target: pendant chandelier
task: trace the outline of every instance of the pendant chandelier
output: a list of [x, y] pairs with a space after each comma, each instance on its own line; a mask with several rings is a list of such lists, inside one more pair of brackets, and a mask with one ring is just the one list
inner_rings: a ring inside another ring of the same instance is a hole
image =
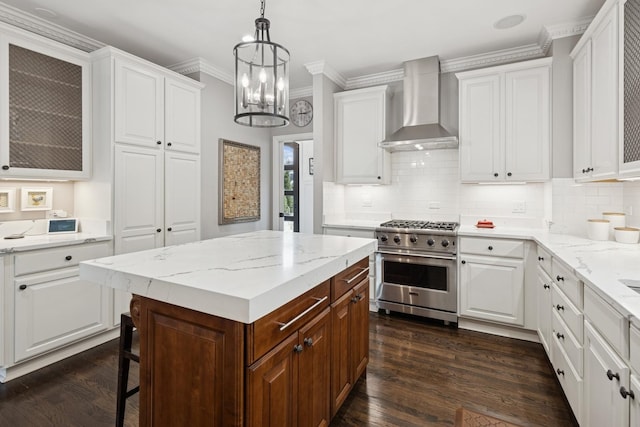
[[288, 110], [289, 106], [289, 53], [287, 49], [276, 43], [271, 42], [269, 33], [270, 21], [264, 17], [265, 0], [261, 1], [260, 17], [255, 20], [256, 27], [254, 40], [240, 43], [234, 47], [235, 67], [235, 110], [234, 121], [239, 124], [254, 127], [280, 127], [289, 124]]

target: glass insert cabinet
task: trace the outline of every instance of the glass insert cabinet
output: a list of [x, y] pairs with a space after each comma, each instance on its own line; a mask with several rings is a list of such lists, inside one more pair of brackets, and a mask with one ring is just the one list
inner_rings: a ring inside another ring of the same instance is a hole
[[90, 179], [90, 66], [87, 54], [38, 38], [31, 40], [0, 33], [0, 144], [0, 177], [56, 179]]

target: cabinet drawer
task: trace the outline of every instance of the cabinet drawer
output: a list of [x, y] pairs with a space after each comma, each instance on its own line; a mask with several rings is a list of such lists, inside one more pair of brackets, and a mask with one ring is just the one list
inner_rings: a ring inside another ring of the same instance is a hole
[[629, 357], [629, 321], [588, 287], [585, 287], [585, 301], [584, 314], [607, 341], [625, 359]]
[[640, 331], [637, 327], [632, 325], [630, 328], [630, 358], [629, 356], [631, 366], [635, 371], [640, 373]]
[[552, 301], [553, 311], [561, 318], [581, 345], [583, 342], [583, 315], [581, 311], [570, 302], [562, 292], [558, 288], [554, 283], [552, 286]]
[[61, 268], [77, 266], [82, 261], [108, 256], [110, 255], [110, 242], [99, 242], [101, 243], [75, 245], [49, 249], [19, 253], [14, 256], [14, 275], [17, 276]]
[[568, 401], [579, 424], [581, 423], [581, 406], [583, 390], [583, 381], [571, 365], [563, 349], [558, 344], [557, 340], [551, 339], [552, 355], [552, 363], [554, 371], [562, 387]]
[[545, 272], [550, 275], [552, 270], [551, 263], [552, 257], [550, 253], [545, 250], [545, 249], [538, 245], [537, 248], [537, 259], [538, 263]]
[[330, 305], [330, 280], [327, 280], [309, 291], [247, 326], [247, 365], [251, 364], [322, 311], [322, 310]]
[[568, 328], [555, 310], [552, 316], [553, 335], [552, 339], [557, 341], [558, 345], [564, 349], [569, 361], [575, 369], [579, 376], [583, 377], [583, 348], [574, 335]]
[[488, 238], [478, 238], [464, 237], [460, 239], [460, 252], [463, 253], [484, 255], [519, 258], [524, 258], [524, 243], [521, 241], [502, 239]]
[[336, 275], [331, 280], [331, 302], [335, 302], [339, 298], [369, 275], [369, 258], [367, 257], [352, 265]]
[[558, 286], [568, 297], [577, 308], [582, 309], [583, 307], [583, 284], [568, 268], [561, 264], [554, 258], [552, 260], [552, 272], [551, 277]]

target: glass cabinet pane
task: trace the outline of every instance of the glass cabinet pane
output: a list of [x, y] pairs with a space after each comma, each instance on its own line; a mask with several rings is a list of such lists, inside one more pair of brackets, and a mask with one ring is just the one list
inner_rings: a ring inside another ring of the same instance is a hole
[[82, 171], [82, 138], [83, 134], [82, 107], [82, 67], [18, 46], [9, 44], [9, 121], [10, 131], [9, 154], [9, 165], [16, 168]]

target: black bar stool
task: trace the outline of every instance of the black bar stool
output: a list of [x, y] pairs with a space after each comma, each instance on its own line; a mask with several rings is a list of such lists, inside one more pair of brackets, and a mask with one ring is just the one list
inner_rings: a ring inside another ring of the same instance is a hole
[[135, 354], [131, 351], [134, 326], [132, 319], [129, 313], [121, 314], [119, 353], [118, 386], [117, 384], [117, 410], [116, 427], [122, 427], [124, 424], [124, 420], [126, 404], [126, 399], [139, 392], [139, 385], [128, 391], [128, 381], [130, 362], [133, 361], [139, 363], [139, 355]]

